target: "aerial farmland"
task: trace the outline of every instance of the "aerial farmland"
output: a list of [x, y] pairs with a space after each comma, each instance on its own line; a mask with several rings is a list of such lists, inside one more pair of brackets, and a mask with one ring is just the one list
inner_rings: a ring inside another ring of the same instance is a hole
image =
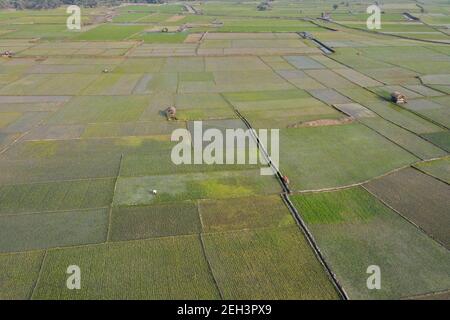
[[[18, 8], [7, 4], [0, 11], [0, 300], [84, 299], [195, 300], [259, 300], [450, 299], [450, 2], [443, 0], [407, 0], [379, 1], [380, 28], [369, 28], [372, 1], [294, 0], [255, 1], [214, 0], [106, 4], [80, 8], [79, 28], [68, 24], [75, 12], [63, 5], [52, 8]], [[245, 144], [229, 145], [228, 132], [247, 131]], [[214, 139], [214, 161], [209, 161], [205, 154]], [[174, 161], [174, 150], [183, 150], [184, 161]], [[178, 133], [188, 135], [188, 139], [174, 138]], [[252, 153], [264, 161], [252, 162]]]

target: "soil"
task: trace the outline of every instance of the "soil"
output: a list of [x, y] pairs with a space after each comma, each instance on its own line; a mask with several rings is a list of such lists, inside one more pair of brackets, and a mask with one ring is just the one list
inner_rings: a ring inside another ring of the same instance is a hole
[[338, 125], [347, 124], [352, 122], [355, 120], [352, 118], [343, 118], [341, 119], [323, 119], [311, 121], [295, 123], [287, 126], [288, 128], [309, 127], [325, 126]]

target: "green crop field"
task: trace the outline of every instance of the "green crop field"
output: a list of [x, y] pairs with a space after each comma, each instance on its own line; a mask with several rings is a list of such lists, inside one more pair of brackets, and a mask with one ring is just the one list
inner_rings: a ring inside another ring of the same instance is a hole
[[[329, 281], [323, 273], [319, 264], [305, 240], [296, 227], [290, 228], [269, 229], [208, 234], [204, 236], [206, 252], [211, 264], [212, 271], [216, 278], [224, 298], [247, 299], [259, 299], [263, 297], [271, 299], [336, 299], [337, 295]], [[302, 272], [291, 273], [291, 265]], [[285, 262], [280, 264], [281, 259]], [[229, 270], [234, 270], [230, 274]]]
[[[201, 245], [197, 235], [176, 237], [123, 243], [115, 243], [93, 246], [53, 250], [48, 252], [43, 266], [42, 275], [33, 294], [33, 298], [40, 299], [166, 299], [184, 299], [188, 298], [205, 299], [216, 299], [220, 296], [208, 271], [207, 263], [202, 253]], [[85, 271], [84, 280], [84, 289], [72, 291], [65, 288], [66, 274], [60, 271], [67, 268], [68, 264], [76, 264]], [[98, 287], [98, 281], [104, 284]]]
[[2, 215], [0, 218], [1, 223], [0, 252], [6, 252], [27, 251], [36, 249], [74, 245], [103, 242], [106, 238], [107, 228], [107, 209], [92, 209], [92, 210], [56, 212], [10, 215]]
[[[369, 182], [366, 186], [368, 190], [394, 208], [407, 218], [418, 225], [433, 237], [449, 248], [450, 244], [450, 238], [446, 227], [446, 223], [450, 218], [450, 214], [448, 210], [450, 203], [450, 199], [445, 197], [450, 191], [449, 185], [437, 180], [411, 168], [409, 168], [394, 173], [385, 177]], [[402, 197], [394, 196], [393, 190], [402, 194]]]
[[[421, 292], [432, 292], [444, 290], [449, 284], [446, 274], [450, 261], [447, 250], [412, 225], [407, 222], [360, 187], [340, 191], [293, 196], [294, 203], [314, 234], [318, 243], [346, 289], [350, 297], [356, 299], [386, 299], [399, 298], [417, 294]], [[366, 286], [366, 269], [371, 265], [378, 265], [383, 275], [382, 286], [380, 290], [369, 290]], [[349, 246], [352, 250], [346, 251]]]
[[33, 252], [22, 253], [4, 254], [0, 255], [0, 264], [2, 271], [0, 278], [1, 287], [0, 288], [0, 300], [22, 299], [22, 300], [30, 298], [36, 280], [38, 276], [41, 263], [44, 256], [44, 252], [35, 251]]
[[428, 174], [444, 181], [448, 183], [450, 183], [450, 160], [449, 156], [444, 158], [427, 162], [424, 162], [416, 164], [415, 167], [422, 171], [427, 173]]
[[107, 207], [111, 203], [114, 186], [114, 179], [97, 179], [93, 180], [78, 180], [55, 182], [14, 185], [0, 186], [0, 192], [1, 196], [0, 214], [35, 212], [67, 210]]
[[147, 206], [119, 207], [114, 209], [112, 213], [111, 222], [111, 240], [121, 240], [142, 239], [154, 237], [174, 236], [188, 234], [200, 233], [200, 222], [197, 207], [193, 202], [182, 202], [170, 204]]
[[199, 211], [201, 218], [204, 232], [211, 233], [232, 230], [241, 230], [251, 228], [258, 228], [274, 226], [281, 227], [293, 225], [294, 221], [286, 207], [278, 196], [272, 196], [260, 197], [252, 197], [238, 198], [223, 200], [203, 200], [199, 201]]
[[[394, 0], [377, 4], [381, 7], [381, 29], [367, 29], [368, 9], [373, 0], [185, 1], [146, 1], [102, 0], [74, 1], [0, 0], [0, 300], [11, 299], [225, 299], [443, 299], [450, 293], [449, 277], [450, 121], [450, 5], [446, 0]], [[66, 285], [70, 265], [81, 267], [81, 290], [69, 290]], [[367, 288], [367, 268], [372, 265], [381, 267], [381, 289]], [[80, 30], [70, 30], [68, 3], [81, 3]], [[395, 91], [405, 96], [405, 104], [392, 98]]]
[[297, 190], [305, 190], [329, 188], [361, 182], [414, 162], [419, 159], [371, 130], [359, 124], [350, 124], [348, 125], [329, 126], [306, 128], [284, 129], [280, 134], [280, 166], [290, 179], [293, 187]]

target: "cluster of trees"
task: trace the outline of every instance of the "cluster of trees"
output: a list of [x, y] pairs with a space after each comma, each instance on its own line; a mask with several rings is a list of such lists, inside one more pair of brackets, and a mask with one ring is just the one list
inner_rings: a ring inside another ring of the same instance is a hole
[[163, 0], [0, 0], [0, 8], [26, 9], [50, 9], [58, 7], [62, 5], [77, 5], [85, 7], [94, 7], [102, 5], [118, 5], [125, 2], [128, 3], [134, 2], [137, 3], [161, 3]]

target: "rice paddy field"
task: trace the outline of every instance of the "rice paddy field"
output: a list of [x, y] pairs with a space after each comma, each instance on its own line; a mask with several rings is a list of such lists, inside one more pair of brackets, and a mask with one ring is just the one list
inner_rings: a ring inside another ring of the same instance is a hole
[[[0, 122], [0, 299], [256, 299], [445, 299], [450, 293], [450, 48], [450, 6], [445, 0], [410, 1], [396, 0], [382, 5], [381, 30], [366, 29], [368, 1], [269, 1], [262, 10], [259, 2], [235, 2], [214, 0], [83, 8], [80, 31], [67, 30], [65, 7], [48, 10], [0, 10]], [[200, 120], [205, 131], [278, 129], [279, 139], [278, 175], [260, 175], [267, 163], [248, 163], [251, 156], [266, 148], [272, 159], [273, 143], [250, 135], [248, 145], [229, 146], [223, 141], [214, 141], [216, 163], [175, 164], [170, 156], [177, 146], [190, 154], [199, 146], [207, 149], [210, 141], [199, 141], [194, 129]], [[81, 268], [81, 290], [67, 289], [67, 268], [73, 264]], [[380, 267], [381, 288], [368, 288], [368, 266]], [[229, 153], [246, 150], [244, 163], [225, 164]], [[171, 138], [173, 131], [183, 129], [191, 136], [181, 143]], [[391, 100], [393, 91], [406, 95], [404, 105]], [[168, 121], [166, 108], [176, 107], [176, 119]]]

